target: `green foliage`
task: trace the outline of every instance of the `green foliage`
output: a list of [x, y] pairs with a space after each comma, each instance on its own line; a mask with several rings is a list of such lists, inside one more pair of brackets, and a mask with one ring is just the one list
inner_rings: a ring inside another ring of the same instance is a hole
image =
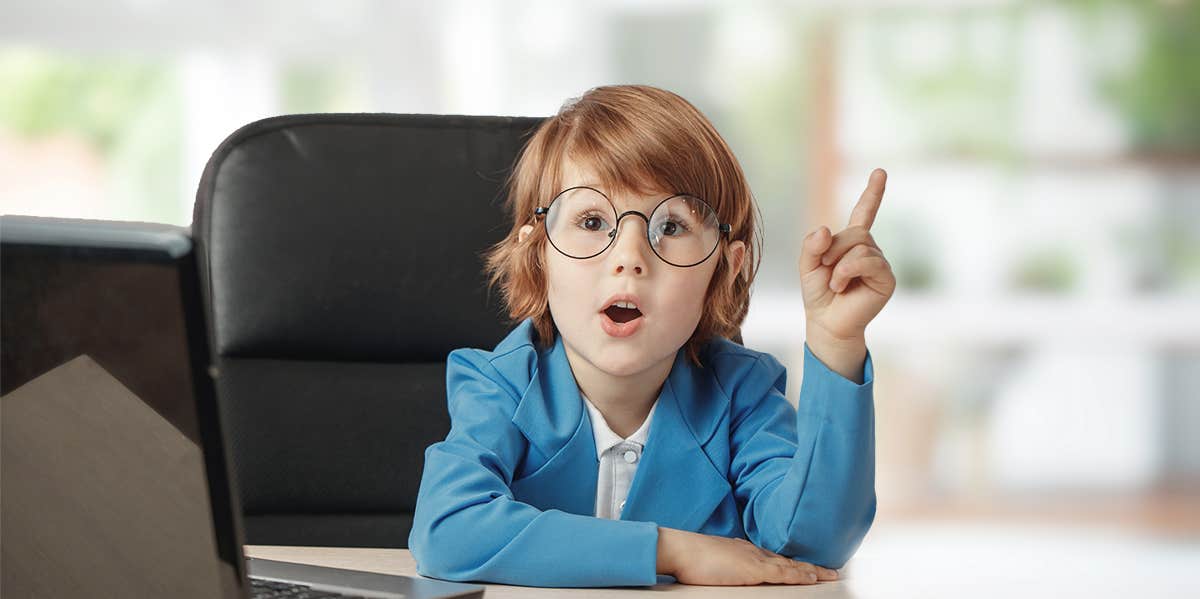
[[100, 59], [68, 59], [33, 51], [11, 50], [0, 53], [0, 128], [24, 137], [41, 137], [60, 132], [74, 133], [88, 140], [104, 153], [112, 149], [120, 135], [136, 120], [145, 98], [161, 90], [169, 81], [168, 70], [159, 64]]
[[1159, 2], [1116, 0], [1082, 0], [1069, 3], [1077, 12], [1093, 44], [1105, 44], [1100, 22], [1115, 13], [1133, 20], [1139, 35], [1137, 52], [1133, 60], [1115, 67], [1096, 65], [1098, 90], [1120, 111], [1130, 126], [1134, 145], [1141, 150], [1170, 153], [1174, 152], [1193, 153], [1200, 149], [1200, 2], [1191, 1]]
[[[1013, 160], [1017, 153], [1014, 135], [1017, 110], [1015, 103], [1019, 71], [1019, 30], [1022, 14], [1021, 6], [982, 7], [953, 10], [921, 8], [883, 9], [874, 14], [869, 31], [873, 55], [872, 62], [877, 68], [873, 74], [894, 97], [906, 118], [915, 122], [923, 146], [928, 152], [1006, 160]], [[919, 27], [947, 40], [947, 46], [932, 60], [915, 60], [910, 27]], [[999, 32], [997, 36], [978, 38], [980, 27]]]
[[355, 103], [347, 100], [347, 93], [356, 88], [352, 70], [338, 65], [320, 64], [304, 62], [295, 62], [285, 65], [281, 72], [280, 87], [281, 113], [292, 113], [341, 112], [351, 110]]
[[1017, 265], [1011, 279], [1012, 288], [1038, 291], [1059, 292], [1068, 291], [1077, 285], [1080, 267], [1077, 258], [1066, 247], [1043, 247], [1023, 256]]
[[106, 164], [104, 181], [109, 213], [118, 218], [185, 224], [179, 221], [182, 141], [182, 95], [169, 63], [113, 57], [83, 58], [24, 50], [0, 50], [0, 131], [32, 141], [59, 135], [84, 140]]

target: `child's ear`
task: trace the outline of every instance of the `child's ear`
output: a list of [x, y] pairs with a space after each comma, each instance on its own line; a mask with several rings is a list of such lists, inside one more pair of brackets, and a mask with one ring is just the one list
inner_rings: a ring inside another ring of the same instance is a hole
[[524, 241], [533, 230], [532, 225], [525, 225], [520, 228], [518, 238], [518, 243], [523, 243]]
[[739, 239], [728, 244], [726, 251], [726, 256], [730, 269], [727, 276], [727, 284], [732, 284], [740, 274], [745, 256], [745, 244]]

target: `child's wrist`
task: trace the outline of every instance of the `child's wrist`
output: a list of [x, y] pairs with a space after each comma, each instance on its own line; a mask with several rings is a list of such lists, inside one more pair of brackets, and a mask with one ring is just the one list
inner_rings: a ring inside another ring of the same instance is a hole
[[657, 558], [656, 573], [674, 576], [676, 568], [677, 538], [676, 531], [663, 527], [658, 527]]
[[836, 337], [812, 321], [807, 321], [806, 332], [806, 341], [811, 352], [824, 364], [831, 370], [860, 385], [863, 377], [863, 368], [866, 356], [866, 349], [865, 336], [856, 336], [849, 338]]

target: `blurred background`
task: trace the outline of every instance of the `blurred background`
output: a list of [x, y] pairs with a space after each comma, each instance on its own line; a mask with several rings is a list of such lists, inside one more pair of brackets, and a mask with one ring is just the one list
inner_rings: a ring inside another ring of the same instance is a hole
[[[941, 562], [986, 544], [991, 565], [1041, 564], [1077, 547], [1124, 547], [1086, 562], [1092, 574], [1136, 558], [1152, 568], [1195, 552], [1200, 535], [1200, 66], [1200, 3], [1189, 1], [1081, 1], [642, 2], [392, 2], [97, 0], [4, 1], [0, 32], [0, 213], [155, 221], [188, 226], [199, 174], [218, 142], [242, 124], [270, 115], [301, 112], [388, 112], [546, 116], [593, 85], [642, 82], [678, 92], [707, 114], [740, 157], [765, 218], [765, 253], [744, 335], [747, 346], [773, 353], [789, 366], [789, 399], [798, 401], [805, 325], [796, 268], [801, 236], [822, 223], [840, 232], [875, 166], [889, 171], [887, 191], [873, 231], [899, 279], [897, 293], [867, 331], [876, 378], [878, 516], [858, 558], [901, 577], [904, 563]], [[1177, 553], [1130, 550], [1130, 539], [1149, 539]], [[1106, 545], [1087, 535], [1111, 533], [1121, 541]]]

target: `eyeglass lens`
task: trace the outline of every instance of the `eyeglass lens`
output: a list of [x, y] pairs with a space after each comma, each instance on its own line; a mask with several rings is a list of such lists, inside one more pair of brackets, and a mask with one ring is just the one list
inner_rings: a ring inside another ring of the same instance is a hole
[[[665, 262], [678, 266], [692, 266], [705, 260], [715, 249], [720, 237], [719, 222], [716, 214], [707, 203], [693, 196], [679, 195], [659, 203], [649, 217], [648, 236], [652, 250]], [[555, 197], [548, 207], [545, 222], [550, 242], [561, 252], [573, 258], [587, 258], [600, 254], [616, 239], [617, 213], [611, 202], [601, 192], [588, 188], [579, 187], [566, 190]], [[635, 215], [629, 215], [634, 221], [644, 221]]]

